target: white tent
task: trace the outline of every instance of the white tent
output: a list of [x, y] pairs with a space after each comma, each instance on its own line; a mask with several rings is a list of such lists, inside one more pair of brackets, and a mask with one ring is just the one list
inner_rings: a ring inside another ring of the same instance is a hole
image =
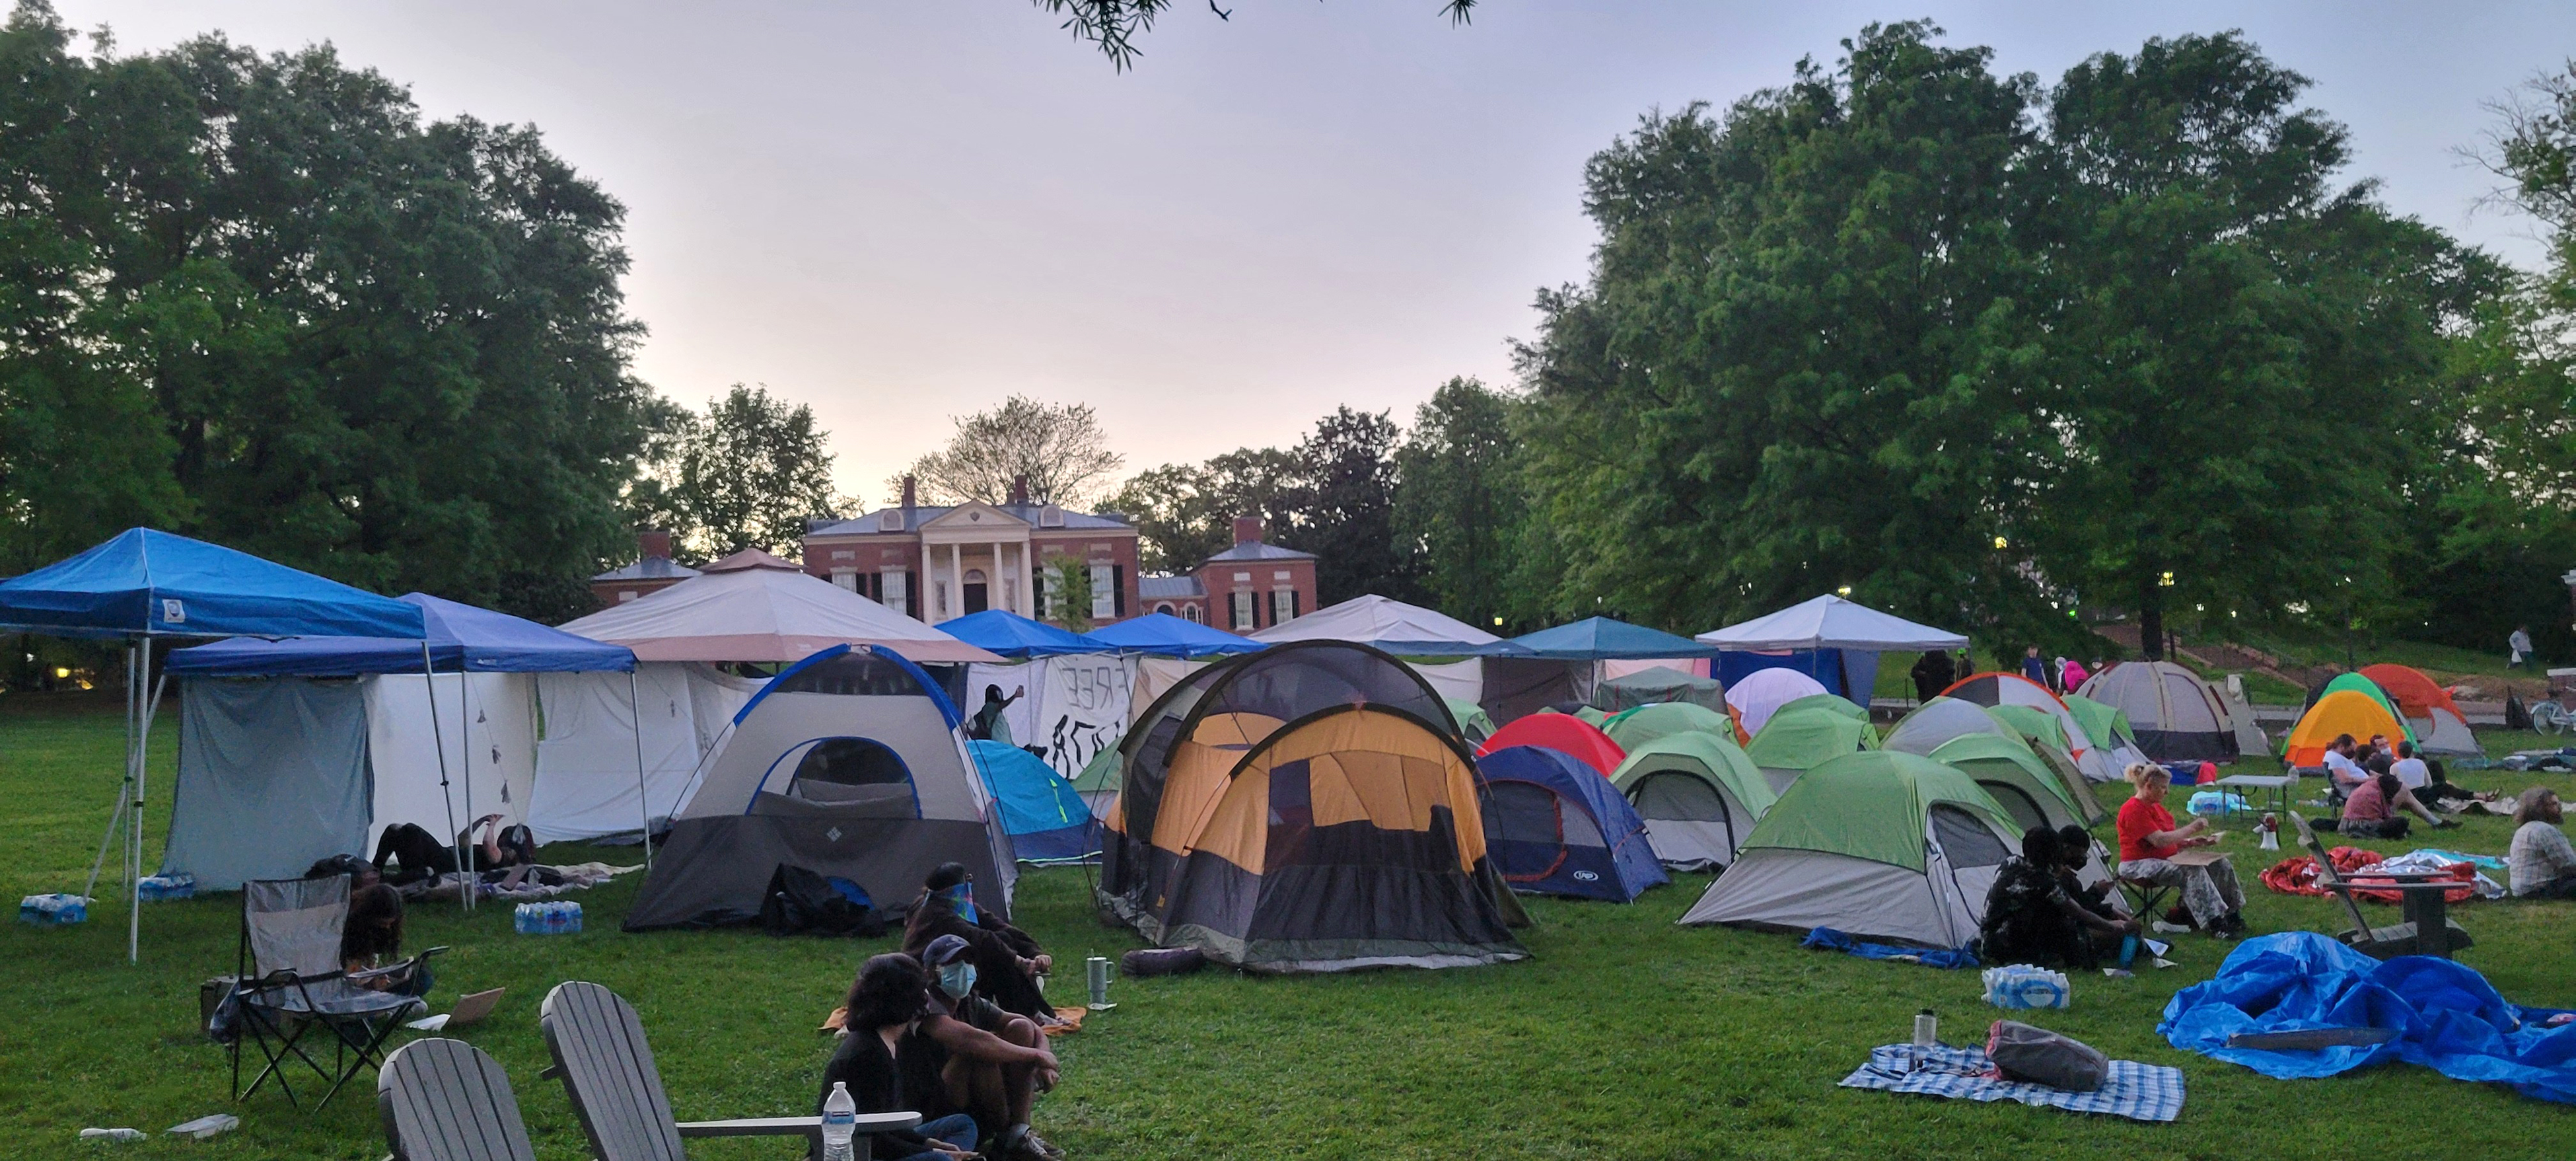
[[1725, 699], [1729, 707], [1735, 710], [1744, 731], [1748, 736], [1758, 732], [1779, 708], [1799, 698], [1831, 692], [1813, 678], [1791, 669], [1770, 668], [1756, 671], [1726, 689]]
[[1340, 640], [1366, 644], [1401, 656], [1439, 656], [1487, 652], [1502, 641], [1498, 636], [1432, 610], [1377, 595], [1363, 595], [1251, 634], [1253, 640], [1271, 644], [1308, 640]]
[[730, 720], [763, 684], [698, 662], [646, 662], [631, 675], [620, 673], [551, 673], [535, 675], [543, 732], [535, 748], [536, 780], [527, 820], [540, 843], [596, 838], [636, 832], [644, 816], [637, 800], [640, 750], [644, 801], [653, 804], [655, 824], [663, 822], [685, 783]]
[[1883, 739], [1882, 749], [1927, 756], [1943, 744], [1963, 735], [1985, 733], [2018, 740], [2018, 734], [1974, 703], [1954, 698], [1937, 697], [1906, 715]]
[[1829, 593], [1777, 612], [1699, 635], [1694, 639], [1732, 651], [1769, 651], [1831, 649], [1868, 652], [1921, 651], [1964, 648], [1969, 640], [1963, 635], [1913, 623]]
[[631, 648], [641, 661], [759, 662], [791, 663], [834, 645], [882, 645], [917, 663], [995, 662], [999, 657], [868, 599], [803, 573], [760, 567], [707, 572], [642, 598], [563, 624], [562, 631]]
[[1135, 710], [1132, 701], [1143, 656], [1106, 653], [1043, 656], [1015, 663], [975, 664], [968, 668], [962, 712], [971, 717], [979, 711], [988, 688], [997, 688], [1005, 698], [1021, 693], [1002, 713], [1012, 745], [1043, 749], [1048, 765], [1067, 780], [1075, 777], [1101, 748], [1115, 748]]

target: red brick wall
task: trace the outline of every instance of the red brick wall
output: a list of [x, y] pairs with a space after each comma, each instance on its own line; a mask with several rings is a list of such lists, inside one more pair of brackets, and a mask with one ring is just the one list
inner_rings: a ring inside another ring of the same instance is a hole
[[[1203, 565], [1196, 575], [1207, 594], [1206, 623], [1223, 630], [1246, 632], [1274, 625], [1273, 591], [1284, 586], [1296, 591], [1299, 616], [1316, 610], [1315, 561], [1303, 559], [1281, 561], [1226, 562], [1214, 560]], [[1233, 619], [1233, 592], [1244, 588], [1254, 592], [1256, 621], [1250, 628], [1238, 629]], [[1289, 574], [1286, 580], [1277, 579], [1280, 573]], [[1241, 573], [1249, 579], [1234, 579]]]

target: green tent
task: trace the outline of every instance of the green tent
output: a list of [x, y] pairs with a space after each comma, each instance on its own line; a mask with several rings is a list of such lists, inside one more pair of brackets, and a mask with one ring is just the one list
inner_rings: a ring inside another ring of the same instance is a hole
[[1873, 748], [1877, 740], [1869, 724], [1823, 706], [1809, 706], [1797, 709], [1785, 708], [1775, 713], [1745, 749], [1776, 790], [1785, 788], [1800, 773], [1835, 757]]
[[2381, 705], [2399, 725], [2405, 740], [2412, 741], [2414, 737], [2406, 716], [2376, 682], [2358, 672], [2347, 672], [2333, 677], [2324, 684], [2319, 696], [2345, 690], [2361, 692]]
[[1120, 747], [1113, 745], [1105, 747], [1085, 765], [1072, 781], [1072, 787], [1082, 798], [1095, 818], [1106, 819], [1114, 807], [1122, 786], [1122, 768], [1120, 760]]
[[2062, 723], [2053, 715], [2034, 707], [2019, 705], [1986, 706], [1987, 713], [2011, 728], [2024, 739], [2046, 743], [2063, 750], [2070, 750]]
[[2133, 729], [2124, 713], [2114, 707], [2079, 694], [2067, 694], [2062, 700], [2092, 743], [2097, 747], [2115, 751], [2124, 746], [2132, 753], [2142, 755]]
[[1724, 713], [1688, 702], [1671, 702], [1634, 707], [1610, 716], [1600, 727], [1625, 750], [1631, 752], [1656, 739], [1686, 732], [1695, 732], [1734, 738], [1735, 722]]
[[1865, 723], [1871, 719], [1868, 711], [1850, 700], [1836, 694], [1810, 694], [1784, 703], [1774, 713], [1803, 708], [1826, 708]]
[[1728, 736], [1696, 731], [1672, 733], [1635, 746], [1611, 777], [1614, 785], [1635, 806], [1657, 859], [1670, 868], [1693, 870], [1732, 863], [1741, 844], [1776, 800], [1772, 789], [1752, 760]]
[[1970, 734], [1955, 738], [1935, 749], [1931, 759], [1960, 770], [1979, 783], [2024, 828], [2041, 825], [2060, 827], [2070, 824], [2091, 827], [2106, 817], [2088, 792], [2080, 800], [2063, 776], [2030, 747], [1995, 735]]
[[1729, 923], [1768, 929], [1834, 928], [1861, 938], [1947, 948], [1962, 946], [1976, 935], [1987, 895], [2001, 866], [2017, 849], [2020, 831], [2009, 813], [1967, 773], [1929, 758], [1877, 749], [1838, 756], [1809, 769], [1773, 805], [1744, 844], [1742, 854], [1679, 921], [1684, 924]]
[[1470, 745], [1479, 745], [1498, 728], [1488, 713], [1476, 703], [1456, 698], [1443, 698], [1444, 701]]

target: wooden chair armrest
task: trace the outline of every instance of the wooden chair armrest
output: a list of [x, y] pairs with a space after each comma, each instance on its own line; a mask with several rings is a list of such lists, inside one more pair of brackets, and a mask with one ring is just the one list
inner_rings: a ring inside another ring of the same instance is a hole
[[[676, 1127], [681, 1137], [721, 1137], [798, 1135], [817, 1138], [820, 1134], [820, 1116], [797, 1116], [791, 1117], [748, 1118], [712, 1121], [678, 1122]], [[860, 1115], [856, 1118], [857, 1132], [862, 1135], [915, 1128], [921, 1123], [921, 1115], [915, 1111]]]
[[2341, 893], [2384, 891], [2420, 891], [2431, 890], [2446, 891], [2468, 888], [2471, 884], [2461, 881], [2448, 879], [2437, 882], [2383, 882], [2346, 880], [2331, 885], [2321, 884]]

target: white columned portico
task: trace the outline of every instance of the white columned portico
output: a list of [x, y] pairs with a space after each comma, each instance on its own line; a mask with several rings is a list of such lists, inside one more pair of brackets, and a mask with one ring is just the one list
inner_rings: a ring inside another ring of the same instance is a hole
[[953, 541], [949, 546], [951, 566], [949, 576], [951, 592], [947, 602], [947, 617], [952, 618], [963, 615], [963, 587], [962, 544]]

